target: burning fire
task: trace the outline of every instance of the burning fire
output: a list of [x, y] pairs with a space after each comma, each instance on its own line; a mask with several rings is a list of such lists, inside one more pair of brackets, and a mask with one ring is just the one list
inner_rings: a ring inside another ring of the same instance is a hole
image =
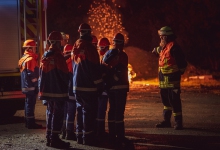
[[136, 77], [136, 73], [135, 73], [131, 64], [128, 64], [128, 77], [129, 83], [132, 83], [132, 79]]
[[118, 13], [117, 14], [115, 5], [116, 6], [114, 1], [110, 2], [112, 4], [112, 8], [109, 4], [107, 4], [105, 0], [103, 0], [100, 2], [97, 1], [99, 0], [95, 0], [91, 5], [89, 10], [87, 14], [89, 15], [88, 19], [88, 23], [89, 23], [92, 29], [93, 34], [97, 36], [98, 39], [105, 37], [109, 39], [110, 42], [111, 40], [115, 34], [119, 32], [123, 34], [125, 38], [125, 43], [129, 42], [128, 41], [128, 37], [127, 33], [122, 25], [122, 18], [121, 14]]

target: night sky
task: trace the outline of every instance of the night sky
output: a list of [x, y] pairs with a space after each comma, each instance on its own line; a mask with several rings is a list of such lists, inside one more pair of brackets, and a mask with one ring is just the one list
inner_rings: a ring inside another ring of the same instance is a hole
[[[177, 36], [177, 41], [182, 48], [186, 56], [188, 62], [196, 67], [208, 70], [211, 72], [216, 72], [220, 71], [220, 18], [220, 1], [218, 0], [108, 0], [104, 1], [122, 16], [122, 24], [128, 34], [129, 40], [125, 46], [133, 46], [144, 50], [145, 51], [150, 51], [159, 44], [159, 37], [157, 33], [157, 30], [166, 25], [170, 26]], [[77, 31], [80, 24], [84, 22], [88, 22], [88, 12], [93, 1], [91, 0], [48, 0], [47, 16], [48, 18], [48, 33], [54, 30], [66, 32], [70, 34], [70, 43], [74, 43], [79, 36]], [[95, 0], [98, 1], [103, 2], [103, 0]]]

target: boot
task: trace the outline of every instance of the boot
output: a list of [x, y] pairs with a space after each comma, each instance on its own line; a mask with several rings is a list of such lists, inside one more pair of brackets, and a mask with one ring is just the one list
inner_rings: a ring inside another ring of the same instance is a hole
[[114, 144], [115, 144], [116, 139], [116, 135], [115, 131], [116, 133], [115, 128], [115, 122], [108, 122], [109, 136], [109, 143]]
[[182, 115], [178, 115], [180, 116], [176, 116], [174, 117], [175, 121], [174, 129], [177, 130], [182, 130], [183, 129], [182, 120]]
[[51, 139], [50, 142], [50, 146], [56, 148], [60, 149], [69, 148], [70, 144], [69, 142], [62, 141], [61, 139], [57, 138], [53, 139]]
[[26, 119], [27, 122], [27, 126], [25, 126], [29, 129], [42, 129], [43, 126], [39, 124], [35, 123], [35, 119], [31, 118], [32, 119]]
[[76, 141], [76, 136], [74, 132], [72, 131], [67, 130], [66, 132], [66, 136], [65, 139], [68, 140], [72, 140]]
[[171, 122], [169, 121], [165, 121], [165, 120], [161, 122], [157, 124], [156, 123], [156, 128], [170, 128], [171, 126]]

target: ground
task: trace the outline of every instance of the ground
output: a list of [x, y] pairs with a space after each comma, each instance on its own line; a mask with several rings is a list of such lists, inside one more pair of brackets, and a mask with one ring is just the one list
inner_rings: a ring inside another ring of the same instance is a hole
[[[193, 149], [216, 149], [220, 149], [220, 117], [219, 119], [220, 111], [220, 92], [219, 87], [220, 83], [213, 80], [209, 80], [207, 81], [201, 80], [182, 82], [182, 95], [181, 93], [183, 109], [184, 130], [177, 131], [172, 128], [160, 129], [155, 128], [155, 124], [162, 120], [162, 111], [163, 107], [160, 100], [159, 91], [156, 80], [138, 81], [132, 83], [128, 96], [125, 113], [125, 117], [126, 137], [129, 141], [127, 145], [125, 145], [124, 149], [151, 150], [156, 150]], [[56, 148], [46, 147], [45, 129], [25, 129], [24, 124], [23, 111], [17, 111], [14, 117], [2, 119], [0, 123], [0, 149], [11, 150], [53, 150]], [[76, 141], [70, 141], [72, 146], [68, 149], [91, 149], [95, 150], [102, 149], [112, 149], [112, 146], [106, 143], [100, 143], [95, 146], [87, 146], [76, 144]], [[41, 101], [37, 101], [35, 113], [37, 122], [41, 124], [45, 127], [45, 113], [46, 107], [42, 105]], [[172, 120], [172, 124], [174, 124], [173, 119]], [[106, 125], [106, 132], [107, 130], [107, 123]]]

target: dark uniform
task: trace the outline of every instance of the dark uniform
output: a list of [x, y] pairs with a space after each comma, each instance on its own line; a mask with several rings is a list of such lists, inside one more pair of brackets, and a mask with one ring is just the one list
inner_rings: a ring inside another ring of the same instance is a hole
[[108, 114], [108, 125], [110, 138], [111, 142], [113, 142], [117, 141], [121, 142], [124, 140], [125, 136], [124, 118], [124, 114], [127, 96], [127, 92], [129, 91], [128, 70], [127, 65], [128, 67], [128, 57], [126, 53], [122, 50], [116, 49], [112, 49], [108, 51], [107, 51], [103, 59], [103, 65], [107, 64], [109, 68], [108, 71], [108, 76], [109, 76], [106, 81], [108, 89], [109, 87], [110, 89], [108, 93], [109, 99], [109, 104], [110, 106]]
[[24, 108], [25, 116], [25, 126], [30, 129], [35, 128], [40, 128], [43, 126], [35, 124], [35, 117], [34, 113], [36, 101], [38, 90], [38, 80], [37, 80], [39, 76], [39, 69], [37, 61], [37, 54], [30, 52], [26, 50], [23, 55], [18, 64], [20, 69], [21, 75], [21, 79], [22, 93], [26, 95], [25, 102], [25, 110]]
[[82, 143], [88, 145], [92, 144], [95, 134], [94, 130], [95, 130], [96, 117], [97, 111], [98, 95], [99, 89], [102, 89], [102, 83], [103, 85], [100, 67], [100, 62], [98, 53], [96, 48], [92, 44], [92, 37], [88, 34], [84, 34], [86, 35], [81, 35], [79, 39], [75, 42], [72, 54], [72, 59], [75, 64], [73, 68], [74, 75], [73, 76], [73, 91], [76, 97], [77, 114], [76, 133], [77, 139], [77, 143], [82, 144]]
[[[64, 56], [62, 54], [60, 49], [54, 45], [51, 45], [51, 46], [48, 51], [45, 52], [42, 57], [40, 65], [39, 89], [39, 98], [42, 100], [47, 100], [48, 104], [47, 107], [46, 118], [47, 122], [46, 137], [48, 141], [47, 145], [50, 146], [59, 148], [62, 147], [68, 147], [70, 143], [64, 143], [66, 142], [60, 140], [58, 134], [60, 134], [62, 125], [64, 109], [64, 104], [67, 99], [68, 101], [68, 89], [69, 79], [68, 70]], [[60, 32], [55, 32], [59, 35], [54, 34], [56, 35], [55, 37], [59, 36]], [[63, 39], [61, 38], [56, 41]]]

